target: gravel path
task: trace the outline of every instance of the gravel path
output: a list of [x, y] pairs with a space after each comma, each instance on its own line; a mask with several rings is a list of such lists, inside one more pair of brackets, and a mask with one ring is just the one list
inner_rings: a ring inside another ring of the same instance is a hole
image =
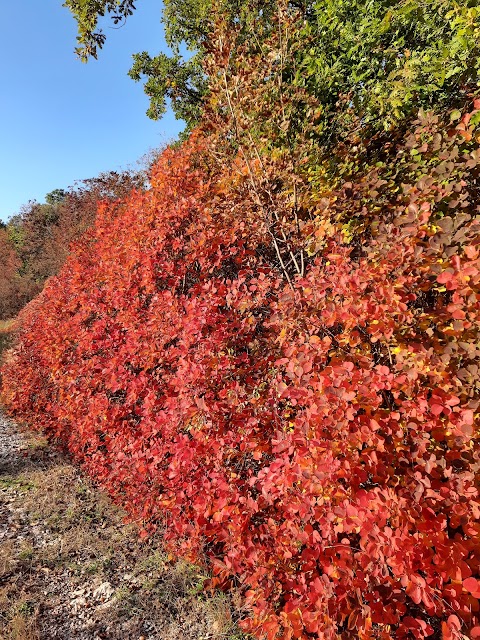
[[9, 473], [20, 461], [21, 452], [26, 449], [25, 439], [20, 433], [11, 420], [0, 410], [0, 474]]
[[223, 595], [203, 595], [201, 589], [206, 576], [197, 568], [180, 561], [175, 561], [163, 551], [160, 539], [141, 543], [133, 526], [124, 524], [124, 514], [73, 465], [40, 437], [22, 433], [13, 422], [0, 412], [0, 640], [239, 640], [243, 637], [234, 623], [235, 614], [230, 600]]

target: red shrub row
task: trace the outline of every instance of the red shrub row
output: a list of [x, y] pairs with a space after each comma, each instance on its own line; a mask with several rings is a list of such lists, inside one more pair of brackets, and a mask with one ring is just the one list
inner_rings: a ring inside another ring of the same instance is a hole
[[[267, 638], [442, 638], [480, 637], [480, 535], [478, 399], [478, 330], [480, 318], [479, 224], [472, 195], [479, 158], [472, 141], [454, 132], [440, 132], [440, 148], [431, 122], [421, 123], [406, 149], [422, 146], [432, 179], [413, 182], [388, 203], [382, 194], [393, 188], [375, 171], [333, 199], [331, 207], [355, 208], [364, 216], [362, 234], [348, 245], [339, 228], [328, 237], [292, 290], [276, 270], [264, 224], [243, 206], [239, 190], [221, 194], [202, 163], [203, 150], [196, 140], [164, 153], [155, 168], [149, 193], [133, 193], [125, 204], [104, 206], [94, 227], [77, 246], [58, 277], [51, 279], [40, 297], [23, 312], [18, 343], [4, 367], [4, 400], [15, 413], [61, 440], [76, 459], [150, 530], [161, 520], [168, 544], [193, 560], [205, 559], [213, 567], [213, 584], [241, 584], [252, 614], [244, 627]], [[371, 186], [382, 206], [366, 213], [364, 194]], [[462, 143], [472, 155], [458, 154]]]

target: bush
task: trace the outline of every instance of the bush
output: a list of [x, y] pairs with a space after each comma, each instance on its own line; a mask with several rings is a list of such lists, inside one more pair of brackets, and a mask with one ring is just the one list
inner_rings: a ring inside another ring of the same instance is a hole
[[150, 192], [133, 194], [124, 204], [104, 204], [91, 231], [77, 244], [58, 277], [51, 278], [40, 297], [22, 312], [19, 340], [4, 368], [3, 398], [11, 410], [62, 441], [75, 458], [142, 523], [146, 535], [162, 521], [167, 543], [191, 560], [208, 562], [214, 572], [213, 585], [241, 584], [251, 615], [243, 626], [262, 638], [370, 638], [479, 637], [480, 559], [478, 326], [480, 319], [479, 223], [477, 199], [479, 103], [472, 111], [452, 113], [451, 122], [423, 113], [406, 137], [385, 150], [386, 161], [366, 164], [335, 190], [318, 192], [319, 214], [301, 227], [306, 254], [304, 275], [291, 276], [272, 245], [271, 229], [250, 198], [248, 170], [237, 163], [219, 174], [200, 138], [164, 152], [152, 172]]

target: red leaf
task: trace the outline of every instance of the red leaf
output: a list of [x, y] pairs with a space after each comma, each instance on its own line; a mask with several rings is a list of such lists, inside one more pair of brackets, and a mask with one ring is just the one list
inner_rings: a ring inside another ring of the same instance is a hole
[[430, 406], [430, 410], [433, 415], [438, 416], [441, 414], [444, 408], [442, 405], [437, 404], [433, 404], [431, 405]]
[[452, 280], [455, 274], [451, 271], [443, 271], [442, 273], [437, 276], [437, 282], [441, 284], [445, 284]]
[[463, 587], [471, 593], [473, 594], [480, 591], [480, 582], [474, 578], [470, 577], [463, 580]]

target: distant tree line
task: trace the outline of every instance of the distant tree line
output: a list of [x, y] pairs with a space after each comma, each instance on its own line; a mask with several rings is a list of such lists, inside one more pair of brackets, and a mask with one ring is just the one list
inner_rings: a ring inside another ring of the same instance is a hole
[[120, 172], [111, 171], [102, 173], [97, 177], [79, 182], [73, 187], [66, 190], [57, 189], [47, 194], [44, 203], [32, 201], [22, 207], [21, 211], [0, 226], [0, 320], [14, 317], [22, 307], [41, 291], [46, 280], [60, 270], [68, 254], [71, 243], [78, 239], [92, 224], [95, 218], [97, 208], [99, 201], [113, 201], [124, 198], [134, 189], [143, 189], [145, 185], [145, 176], [143, 172], [124, 171]]

